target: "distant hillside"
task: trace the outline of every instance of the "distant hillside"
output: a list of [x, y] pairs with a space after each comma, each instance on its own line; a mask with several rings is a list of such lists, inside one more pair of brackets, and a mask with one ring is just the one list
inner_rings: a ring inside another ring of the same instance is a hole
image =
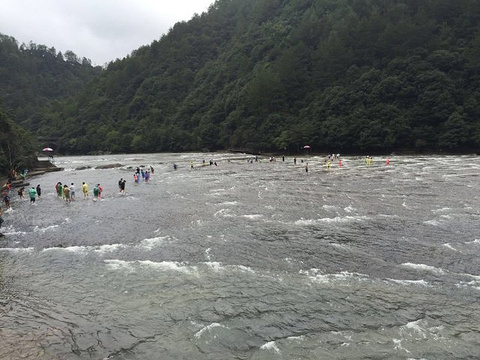
[[460, 151], [479, 151], [480, 140], [480, 1], [474, 0], [218, 0], [207, 12], [174, 26], [165, 37], [137, 50], [125, 59], [112, 62], [96, 81], [91, 83], [73, 100], [61, 106], [52, 105], [32, 122], [45, 136], [58, 136], [61, 151], [66, 153], [183, 151], [187, 150], [243, 148], [267, 151], [298, 151], [302, 145], [309, 144], [313, 149], [340, 152], [377, 152], [399, 150]]
[[36, 131], [41, 124], [37, 115], [44, 104], [51, 103], [52, 108], [60, 105], [52, 102], [64, 100], [77, 94], [85, 85], [89, 81], [101, 73], [101, 68], [92, 66], [90, 60], [79, 57], [69, 50], [64, 54], [46, 46], [32, 43], [19, 45], [15, 38], [0, 33], [0, 103], [9, 116], [18, 124], [22, 124], [31, 130]]

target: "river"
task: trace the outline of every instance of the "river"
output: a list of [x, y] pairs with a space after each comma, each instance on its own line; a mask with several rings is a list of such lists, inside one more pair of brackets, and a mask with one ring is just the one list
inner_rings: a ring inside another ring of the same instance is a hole
[[[362, 157], [345, 157], [341, 169], [335, 161], [330, 171], [325, 168], [322, 157], [303, 157], [309, 163], [309, 173], [299, 159], [295, 166], [292, 158], [246, 162], [247, 155], [198, 153], [67, 157], [57, 157], [56, 164], [66, 170], [29, 179], [32, 185], [42, 184], [42, 197], [33, 205], [12, 195], [12, 209], [4, 214], [3, 236], [0, 241], [0, 359], [341, 359], [468, 359], [480, 357], [480, 156], [393, 156], [389, 166], [379, 156], [367, 167]], [[77, 186], [76, 200], [69, 204], [56, 197], [54, 185], [59, 181]], [[80, 189], [85, 180], [91, 187], [98, 182], [104, 187], [103, 200], [84, 199]], [[156, 169], [149, 182], [133, 185], [133, 167], [152, 166]], [[74, 170], [82, 166], [94, 166], [120, 162], [121, 168]], [[118, 192], [118, 179], [127, 178], [126, 195]], [[202, 159], [218, 161], [218, 166], [202, 166]]]

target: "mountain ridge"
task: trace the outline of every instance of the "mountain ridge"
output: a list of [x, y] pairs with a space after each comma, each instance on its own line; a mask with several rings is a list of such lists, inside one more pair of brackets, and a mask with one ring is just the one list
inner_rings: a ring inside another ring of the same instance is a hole
[[343, 0], [339, 1], [321, 0], [218, 0], [205, 13], [174, 25], [168, 34], [132, 52], [131, 56], [112, 62], [74, 97], [54, 106], [50, 104], [28, 121], [39, 135], [57, 137], [59, 151], [70, 154], [83, 154], [99, 152], [144, 152], [214, 150], [245, 148], [255, 151], [298, 152], [305, 143], [318, 151], [351, 152], [431, 151], [460, 152], [478, 152], [480, 143], [480, 88], [478, 84], [480, 65], [480, 5], [472, 0], [452, 2], [441, 0]]

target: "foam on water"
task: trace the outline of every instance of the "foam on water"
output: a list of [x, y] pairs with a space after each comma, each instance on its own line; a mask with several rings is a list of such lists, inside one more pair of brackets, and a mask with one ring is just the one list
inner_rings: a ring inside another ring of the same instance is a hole
[[299, 336], [291, 336], [286, 338], [286, 340], [297, 341], [303, 341], [305, 340], [305, 336], [303, 335]]
[[439, 275], [443, 275], [447, 272], [446, 271], [440, 268], [436, 268], [436, 267], [424, 264], [407, 263], [403, 263], [402, 266], [409, 267], [418, 270], [431, 272]]
[[44, 250], [61, 250], [69, 252], [78, 253], [87, 253], [87, 252], [92, 249], [86, 246], [72, 246], [68, 247], [64, 247], [50, 248]]
[[459, 251], [456, 249], [448, 243], [444, 243], [446, 244], [443, 244], [443, 246], [449, 249], [455, 251]]
[[355, 211], [356, 211], [356, 209], [350, 205], [349, 206], [344, 208], [344, 211], [347, 213], [351, 213]]
[[221, 189], [211, 189], [210, 191], [211, 195], [216, 196], [221, 196], [225, 195], [225, 194], [227, 191], [228, 190], [223, 188]]
[[33, 247], [29, 247], [27, 248], [0, 248], [0, 251], [11, 252], [15, 253], [24, 252], [31, 252], [35, 249]]
[[106, 253], [114, 252], [125, 249], [132, 248], [143, 250], [151, 250], [155, 247], [163, 243], [170, 237], [167, 236], [163, 237], [158, 237], [146, 239], [142, 240], [139, 244], [107, 244], [95, 246], [81, 246], [59, 247], [44, 248], [43, 251], [65, 251], [84, 254], [92, 252], [97, 253], [102, 255]]
[[213, 215], [216, 217], [220, 217], [218, 216], [225, 217], [233, 217], [235, 216], [231, 210], [229, 209], [222, 209], [218, 211]]
[[44, 233], [51, 230], [51, 231], [55, 231], [59, 226], [60, 225], [51, 225], [44, 228], [41, 228], [37, 226], [35, 226], [34, 230], [33, 228], [33, 232], [37, 232]]
[[451, 208], [445, 207], [444, 208], [436, 209], [431, 210], [432, 212], [436, 214], [439, 213], [446, 212], [451, 210]]
[[183, 263], [170, 261], [156, 262], [147, 260], [143, 261], [138, 261], [138, 264], [142, 265], [165, 271], [174, 271], [192, 275], [197, 273], [197, 267], [193, 266], [189, 266]]
[[116, 251], [127, 248], [129, 246], [122, 244], [107, 244], [105, 245], [101, 245], [94, 249], [95, 252], [103, 254]]
[[364, 274], [356, 273], [345, 271], [339, 273], [327, 274], [318, 274], [319, 270], [317, 269], [311, 269], [306, 271], [300, 270], [300, 274], [307, 275], [310, 280], [317, 283], [327, 284], [337, 282], [347, 282], [351, 280], [360, 281], [365, 281], [370, 280], [368, 276]]
[[211, 248], [207, 248], [205, 251], [205, 257], [207, 260], [211, 260], [211, 256], [210, 254]]
[[252, 220], [256, 220], [261, 218], [264, 216], [260, 214], [252, 214], [250, 215], [242, 215], [242, 217]]
[[116, 259], [111, 259], [109, 260], [104, 260], [104, 261], [107, 265], [108, 268], [112, 270], [118, 270], [122, 269], [125, 270], [134, 271], [134, 269], [133, 262]]
[[423, 223], [429, 225], [435, 226], [439, 226], [440, 224], [441, 223], [437, 220], [433, 219], [433, 220], [424, 221]]
[[394, 344], [394, 350], [402, 350], [408, 353], [410, 353], [410, 351], [409, 350], [405, 348], [401, 345], [402, 339], [392, 339]]
[[417, 333], [421, 335], [424, 338], [426, 338], [425, 329], [420, 326], [421, 319], [414, 321], [408, 323], [400, 328], [400, 330], [401, 332], [407, 330], [412, 330]]
[[197, 275], [198, 271], [197, 266], [190, 266], [184, 263], [169, 261], [156, 262], [148, 260], [126, 261], [118, 259], [109, 259], [104, 261], [111, 270], [121, 270], [126, 269], [131, 270], [135, 270], [139, 267], [145, 267], [152, 268], [157, 270], [166, 271], [172, 271], [179, 272], [191, 275]]
[[16, 231], [16, 229], [12, 226], [10, 225], [1, 229], [4, 229], [3, 234], [6, 235], [26, 235], [27, 233], [23, 231]]
[[236, 201], [225, 201], [227, 202], [223, 202], [216, 205], [225, 206], [231, 206], [238, 205], [238, 202]]
[[335, 243], [330, 243], [328, 244], [339, 249], [346, 250], [351, 250], [351, 249], [348, 245]]
[[277, 353], [280, 353], [280, 350], [276, 344], [275, 340], [270, 342], [268, 342], [261, 346], [260, 349], [265, 350], [269, 350], [273, 351]]
[[103, 254], [116, 251], [130, 247], [129, 245], [121, 244], [104, 244], [106, 245], [92, 246], [80, 246], [58, 247], [52, 247], [43, 249], [42, 252], [55, 251], [63, 251], [80, 254], [86, 254], [94, 252], [95, 253]]
[[205, 265], [206, 265], [215, 271], [220, 271], [225, 269], [221, 264], [220, 262], [206, 262]]
[[338, 207], [333, 205], [324, 205], [321, 207], [327, 211], [334, 212], [338, 210]]
[[308, 219], [309, 220], [303, 219], [295, 221], [295, 225], [315, 225], [321, 223], [344, 223], [355, 222], [359, 221], [360, 222], [368, 219], [368, 217], [366, 216], [347, 216], [343, 217], [337, 216], [339, 217], [330, 218]]
[[138, 246], [147, 250], [151, 250], [155, 247], [159, 245], [165, 241], [169, 237], [157, 237], [153, 238], [147, 239], [142, 240]]
[[480, 239], [476, 239], [474, 240], [469, 242], [465, 242], [465, 244], [480, 244]]
[[194, 337], [198, 339], [199, 338], [205, 333], [210, 331], [215, 328], [219, 328], [230, 329], [226, 326], [222, 325], [218, 323], [212, 323], [202, 328], [202, 329], [195, 333]]
[[404, 203], [403, 201], [402, 206], [405, 207], [407, 209], [411, 209], [411, 207], [407, 206], [405, 201]]
[[256, 274], [254, 270], [247, 266], [241, 265], [223, 265], [222, 263], [218, 262], [206, 262], [202, 264], [206, 265], [209, 268], [217, 272], [224, 271], [234, 270], [235, 271], [246, 272], [254, 274]]
[[462, 273], [461, 275], [474, 278], [475, 279], [478, 281], [480, 281], [480, 275], [475, 275], [466, 273]]
[[428, 282], [422, 279], [420, 280], [408, 280], [390, 279], [386, 279], [389, 281], [404, 285], [418, 285], [428, 287], [432, 286], [428, 283]]
[[480, 285], [478, 281], [473, 281], [467, 282], [461, 281], [461, 282], [454, 285], [458, 288], [468, 288], [478, 290], [480, 290]]

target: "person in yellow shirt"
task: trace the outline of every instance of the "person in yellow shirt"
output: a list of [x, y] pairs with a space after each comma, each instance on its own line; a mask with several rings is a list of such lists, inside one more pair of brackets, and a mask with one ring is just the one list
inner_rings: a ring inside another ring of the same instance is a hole
[[88, 188], [88, 184], [84, 182], [83, 182], [82, 186], [82, 190], [84, 195], [84, 198], [87, 198], [88, 197], [88, 193], [89, 189]]

